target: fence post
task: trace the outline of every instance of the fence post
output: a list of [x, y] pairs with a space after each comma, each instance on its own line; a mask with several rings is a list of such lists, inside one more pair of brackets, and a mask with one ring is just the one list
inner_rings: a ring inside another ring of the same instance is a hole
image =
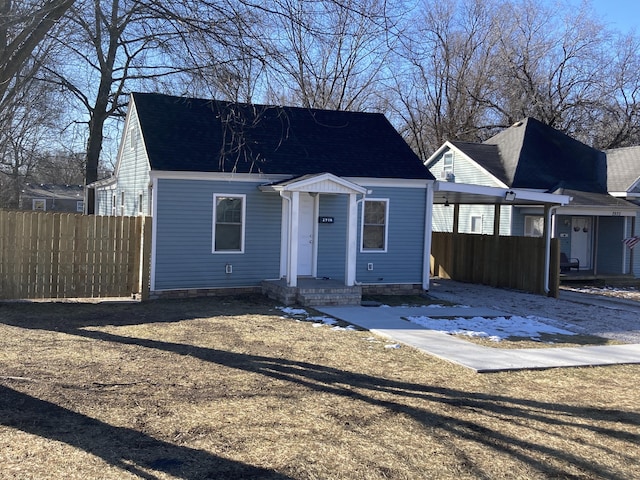
[[152, 237], [152, 217], [144, 217], [143, 219], [141, 233], [142, 237], [141, 241], [140, 268], [140, 288], [141, 300], [144, 301], [149, 299], [150, 291], [150, 269]]

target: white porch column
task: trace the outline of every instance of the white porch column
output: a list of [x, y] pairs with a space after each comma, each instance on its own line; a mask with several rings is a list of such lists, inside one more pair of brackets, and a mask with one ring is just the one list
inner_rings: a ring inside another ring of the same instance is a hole
[[290, 237], [289, 230], [291, 211], [291, 198], [281, 191], [280, 194], [282, 201], [281, 230], [280, 268], [280, 278], [287, 278], [289, 269], [289, 253]]
[[288, 266], [287, 285], [291, 287], [297, 287], [298, 249], [299, 243], [298, 224], [300, 200], [299, 199], [300, 195], [298, 191], [293, 191], [291, 194], [291, 205], [289, 223], [289, 251]]
[[356, 193], [349, 193], [348, 216], [347, 239], [346, 259], [345, 278], [345, 283], [348, 287], [355, 285], [356, 275], [357, 242], [357, 208]]

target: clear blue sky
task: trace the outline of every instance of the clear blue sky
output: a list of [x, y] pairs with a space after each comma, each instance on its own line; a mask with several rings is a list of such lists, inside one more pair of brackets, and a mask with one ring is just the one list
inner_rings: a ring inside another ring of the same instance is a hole
[[640, 0], [591, 0], [593, 8], [603, 22], [607, 24], [610, 28], [619, 30], [626, 33], [635, 28], [636, 33], [640, 34]]

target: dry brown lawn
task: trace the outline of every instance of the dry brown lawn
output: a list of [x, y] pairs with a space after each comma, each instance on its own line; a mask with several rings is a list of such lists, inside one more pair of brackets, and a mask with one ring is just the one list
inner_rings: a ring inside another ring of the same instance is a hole
[[640, 467], [640, 366], [559, 369], [481, 375], [410, 348], [385, 349], [386, 340], [362, 331], [339, 331], [284, 317], [268, 299], [244, 298], [154, 301], [142, 304], [28, 303], [0, 303], [0, 479], [250, 479], [604, 479], [617, 480], [637, 478]]

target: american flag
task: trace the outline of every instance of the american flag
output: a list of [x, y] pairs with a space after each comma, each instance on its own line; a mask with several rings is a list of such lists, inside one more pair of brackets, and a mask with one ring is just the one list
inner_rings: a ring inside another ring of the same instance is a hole
[[640, 236], [633, 236], [635, 237], [631, 237], [623, 239], [622, 241], [627, 247], [631, 249], [635, 247], [634, 246], [640, 242]]

